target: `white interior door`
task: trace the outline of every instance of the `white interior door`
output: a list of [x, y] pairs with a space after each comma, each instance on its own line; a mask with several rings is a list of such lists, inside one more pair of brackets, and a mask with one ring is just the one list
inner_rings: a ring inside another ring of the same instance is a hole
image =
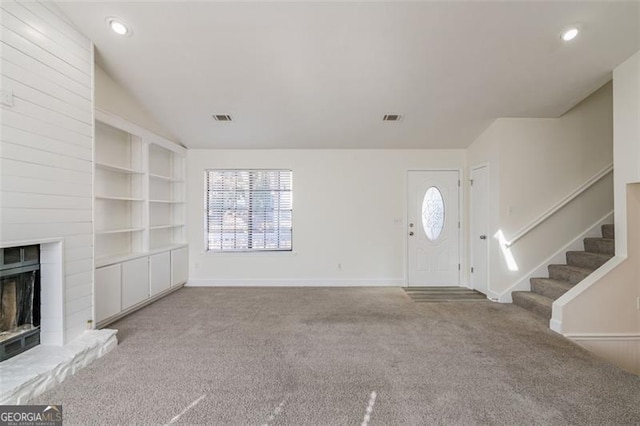
[[486, 294], [488, 289], [488, 240], [487, 234], [488, 230], [488, 166], [482, 166], [473, 169], [471, 173], [472, 184], [471, 189], [471, 278], [472, 288], [482, 293]]
[[409, 286], [459, 286], [459, 281], [459, 183], [459, 171], [409, 171], [408, 176], [408, 268], [407, 278]]

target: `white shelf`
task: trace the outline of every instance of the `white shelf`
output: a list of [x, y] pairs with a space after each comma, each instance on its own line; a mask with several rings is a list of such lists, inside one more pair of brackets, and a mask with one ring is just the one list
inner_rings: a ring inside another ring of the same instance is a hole
[[97, 162], [96, 161], [95, 166], [98, 168], [118, 173], [127, 174], [144, 174], [144, 172], [139, 170], [136, 170], [124, 167], [109, 164]]
[[115, 253], [108, 256], [104, 256], [96, 257], [94, 262], [96, 268], [107, 266], [139, 258], [180, 248], [187, 247], [187, 243], [183, 244], [173, 244], [143, 252], [123, 253]]
[[150, 226], [149, 229], [151, 230], [168, 229], [182, 227], [186, 225], [182, 224], [171, 224], [169, 225], [164, 225]]
[[184, 202], [183, 201], [165, 200], [149, 200], [150, 203], [154, 203], [171, 204], [184, 204]]
[[152, 179], [169, 182], [176, 183], [180, 183], [184, 182], [182, 179], [165, 176], [149, 173], [149, 177]]
[[147, 255], [147, 253], [115, 253], [107, 256], [96, 257], [94, 263], [96, 268], [98, 268], [114, 264], [123, 262], [129, 260], [142, 257]]
[[161, 247], [156, 248], [148, 251], [147, 254], [150, 254], [149, 255], [163, 252], [180, 248], [187, 247], [188, 247], [188, 244], [184, 243], [175, 243], [177, 244], [172, 244]]
[[109, 230], [99, 231], [95, 231], [96, 235], [107, 235], [111, 234], [128, 233], [143, 231], [145, 229], [140, 227], [141, 228], [128, 228]]
[[112, 196], [110, 196], [96, 195], [95, 198], [98, 199], [108, 200], [121, 201], [126, 201], [141, 202], [145, 200], [141, 198], [124, 197]]

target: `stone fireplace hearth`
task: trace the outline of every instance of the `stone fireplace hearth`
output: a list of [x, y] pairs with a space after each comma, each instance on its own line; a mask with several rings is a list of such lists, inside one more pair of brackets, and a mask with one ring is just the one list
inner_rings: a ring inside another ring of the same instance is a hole
[[[24, 404], [34, 397], [59, 383], [94, 360], [102, 356], [117, 346], [116, 330], [94, 330], [89, 327], [86, 331], [74, 334], [67, 339], [65, 327], [65, 314], [67, 302], [65, 296], [64, 251], [64, 241], [59, 239], [34, 241], [19, 241], [14, 244], [7, 242], [0, 243], [0, 249], [6, 258], [6, 247], [39, 247], [39, 271], [34, 273], [38, 276], [40, 289], [33, 285], [33, 294], [22, 286], [30, 281], [6, 283], [7, 287], [3, 289], [4, 296], [0, 295], [4, 317], [0, 319], [0, 327], [14, 330], [6, 330], [5, 341], [14, 342], [14, 338], [22, 339], [13, 357], [0, 362], [0, 405]], [[33, 252], [30, 252], [26, 263], [17, 266], [34, 269]], [[32, 299], [32, 310], [25, 308], [25, 299]], [[0, 264], [17, 262], [2, 260]], [[23, 250], [21, 260], [26, 259]], [[31, 278], [35, 278], [33, 269]]]

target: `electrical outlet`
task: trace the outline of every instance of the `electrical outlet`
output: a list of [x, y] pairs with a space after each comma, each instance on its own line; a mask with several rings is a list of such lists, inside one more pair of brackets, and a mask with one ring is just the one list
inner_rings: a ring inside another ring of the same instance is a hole
[[640, 297], [637, 297], [637, 308], [640, 312]]
[[2, 89], [1, 91], [0, 89], [0, 104], [11, 107], [14, 105], [14, 99], [13, 92], [9, 90]]

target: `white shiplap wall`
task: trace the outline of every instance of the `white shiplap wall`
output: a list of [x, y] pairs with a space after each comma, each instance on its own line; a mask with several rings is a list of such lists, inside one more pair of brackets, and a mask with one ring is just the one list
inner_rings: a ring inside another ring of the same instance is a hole
[[55, 6], [45, 2], [1, 0], [0, 5], [0, 58], [1, 89], [13, 92], [14, 106], [2, 105], [0, 111], [0, 244], [4, 246], [13, 242], [59, 239], [63, 242], [63, 257], [64, 341], [68, 342], [79, 335], [86, 327], [86, 321], [92, 318], [93, 305], [92, 168], [93, 146], [93, 48], [90, 41], [67, 23]]

